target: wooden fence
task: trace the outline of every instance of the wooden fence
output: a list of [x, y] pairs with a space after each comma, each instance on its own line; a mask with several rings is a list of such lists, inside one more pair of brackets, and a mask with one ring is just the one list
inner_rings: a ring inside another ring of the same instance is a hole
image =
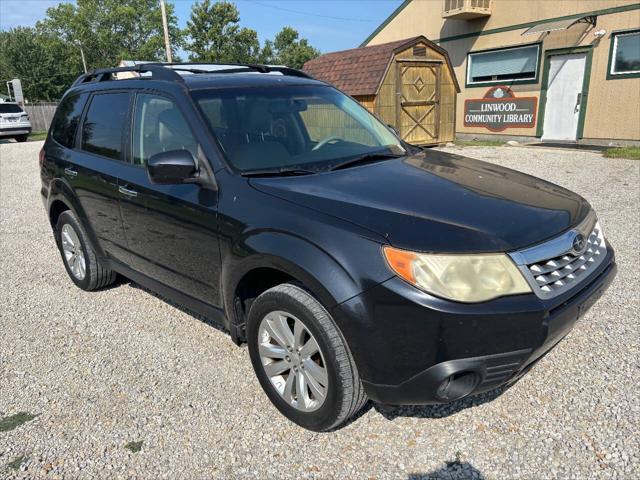
[[57, 107], [57, 103], [53, 102], [49, 103], [26, 104], [23, 108], [29, 116], [31, 123], [33, 132], [44, 132], [48, 131], [50, 125]]

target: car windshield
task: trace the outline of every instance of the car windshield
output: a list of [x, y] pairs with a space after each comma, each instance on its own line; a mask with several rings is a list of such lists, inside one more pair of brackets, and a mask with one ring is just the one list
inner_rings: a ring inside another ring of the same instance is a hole
[[22, 113], [23, 111], [19, 105], [10, 103], [4, 103], [0, 102], [0, 113]]
[[353, 99], [331, 87], [325, 86], [297, 86], [293, 87], [256, 87], [252, 88], [196, 90], [192, 94], [231, 164], [242, 173], [280, 171], [311, 173], [328, 170], [358, 157], [378, 160], [404, 154], [405, 150], [400, 141], [390, 130]]

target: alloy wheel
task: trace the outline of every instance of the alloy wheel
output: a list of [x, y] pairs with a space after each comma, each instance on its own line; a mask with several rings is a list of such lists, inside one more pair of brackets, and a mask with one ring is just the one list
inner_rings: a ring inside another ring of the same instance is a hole
[[71, 225], [67, 223], [63, 225], [61, 232], [61, 238], [63, 254], [67, 265], [75, 278], [80, 281], [84, 279], [86, 275], [86, 262], [79, 237]]
[[289, 313], [282, 311], [274, 311], [267, 314], [261, 321], [258, 332], [258, 345], [261, 362], [264, 370], [275, 389], [287, 403], [298, 410], [305, 412], [311, 412], [321, 407], [327, 396], [329, 385], [326, 364], [321, 350], [314, 336], [300, 319]]

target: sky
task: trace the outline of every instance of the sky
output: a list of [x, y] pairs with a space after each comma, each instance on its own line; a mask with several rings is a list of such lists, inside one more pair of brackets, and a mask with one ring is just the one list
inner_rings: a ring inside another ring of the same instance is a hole
[[[294, 28], [315, 47], [323, 52], [327, 52], [357, 47], [381, 23], [401, 4], [401, 0], [233, 0], [240, 12], [242, 26], [252, 28], [257, 31], [261, 41], [272, 38], [286, 25]], [[45, 0], [0, 0], [0, 29], [4, 30], [18, 26], [31, 26], [44, 17], [47, 8], [62, 2]], [[189, 17], [193, 0], [173, 0], [180, 27], [184, 27]]]

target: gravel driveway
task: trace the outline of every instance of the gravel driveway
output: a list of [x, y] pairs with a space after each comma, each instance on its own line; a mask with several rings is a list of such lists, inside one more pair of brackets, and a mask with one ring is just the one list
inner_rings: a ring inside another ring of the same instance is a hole
[[42, 142], [0, 145], [0, 292], [0, 477], [95, 478], [210, 478], [215, 477], [310, 478], [640, 478], [640, 335], [639, 266], [640, 162], [604, 159], [596, 153], [510, 147], [464, 149], [464, 154], [522, 170], [568, 187], [586, 197], [597, 210], [608, 238], [618, 251], [619, 275], [611, 288], [567, 338], [514, 387], [444, 406], [391, 408], [371, 406], [354, 422], [333, 433], [310, 433], [285, 420], [268, 401], [254, 376], [246, 348], [237, 348], [224, 332], [128, 281], [101, 292], [87, 293], [77, 289], [67, 277], [54, 243], [40, 198], [37, 155]]

